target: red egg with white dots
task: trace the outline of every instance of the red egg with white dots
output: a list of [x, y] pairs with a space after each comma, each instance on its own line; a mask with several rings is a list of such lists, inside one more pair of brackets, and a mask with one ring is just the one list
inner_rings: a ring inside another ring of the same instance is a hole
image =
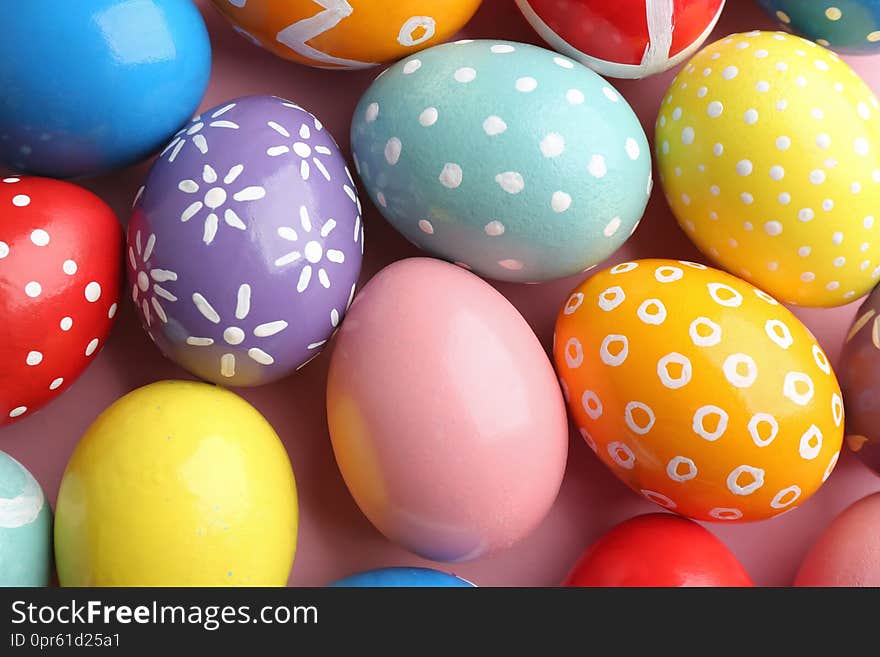
[[102, 200], [87, 190], [67, 182], [37, 177], [7, 177], [0, 179], [0, 426], [28, 417], [60, 394], [80, 375], [94, 358], [110, 332], [117, 311], [121, 280], [122, 232], [114, 213]]
[[695, 52], [707, 38], [721, 15], [726, 0], [568, 0], [516, 0], [518, 6], [538, 34], [556, 50], [577, 60], [604, 76], [619, 78], [644, 78], [667, 70], [682, 62]]

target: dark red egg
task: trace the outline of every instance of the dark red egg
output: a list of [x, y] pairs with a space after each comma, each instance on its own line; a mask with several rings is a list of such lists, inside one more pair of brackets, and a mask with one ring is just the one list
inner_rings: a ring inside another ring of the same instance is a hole
[[596, 541], [582, 556], [564, 582], [564, 586], [579, 587], [749, 587], [753, 585], [742, 565], [721, 541], [697, 523], [675, 515], [661, 513], [640, 516], [621, 523]]
[[32, 414], [62, 392], [84, 371], [106, 339], [113, 324], [120, 292], [122, 253], [122, 230], [113, 212], [98, 196], [74, 184], [46, 178], [13, 176], [0, 179], [0, 364], [0, 426]]

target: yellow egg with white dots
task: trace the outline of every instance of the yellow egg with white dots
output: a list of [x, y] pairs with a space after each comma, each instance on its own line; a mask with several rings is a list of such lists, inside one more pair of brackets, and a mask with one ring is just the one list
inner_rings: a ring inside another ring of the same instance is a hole
[[676, 77], [663, 100], [656, 126], [656, 145], [663, 189], [682, 228], [700, 249], [720, 265], [784, 301], [798, 305], [827, 307], [841, 305], [867, 293], [880, 279], [880, 104], [866, 83], [833, 52], [788, 33], [752, 32], [728, 37], [701, 50]]

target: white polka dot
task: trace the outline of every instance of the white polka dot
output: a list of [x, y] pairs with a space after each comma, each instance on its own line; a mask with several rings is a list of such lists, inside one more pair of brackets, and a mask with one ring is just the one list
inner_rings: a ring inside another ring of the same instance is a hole
[[747, 205], [751, 205], [754, 201], [754, 197], [749, 192], [744, 192], [740, 194], [740, 198], [743, 203]]
[[574, 64], [571, 60], [565, 59], [561, 57], [554, 57], [553, 60], [556, 65], [566, 69], [574, 69]]
[[371, 123], [375, 121], [378, 117], [380, 108], [378, 103], [373, 102], [368, 105], [365, 112], [365, 118], [366, 122]]
[[777, 221], [771, 221], [764, 224], [764, 229], [767, 234], [771, 236], [778, 236], [783, 232], [783, 228], [781, 223]]
[[697, 476], [697, 470], [696, 466], [692, 460], [686, 457], [680, 456], [676, 456], [667, 463], [666, 471], [669, 478], [674, 481], [679, 482], [684, 482], [692, 479]]
[[[603, 363], [612, 367], [616, 367], [624, 363], [628, 355], [628, 341], [626, 336], [620, 335], [612, 334], [605, 337], [600, 348], [600, 357]], [[613, 344], [617, 347], [616, 354], [611, 354], [611, 348]]]
[[456, 70], [454, 74], [454, 78], [457, 82], [462, 83], [468, 83], [473, 81], [477, 77], [477, 73], [475, 69], [468, 67], [463, 67]]
[[719, 283], [708, 283], [707, 288], [712, 299], [718, 304], [725, 307], [734, 308], [741, 307], [743, 300], [742, 295], [735, 289], [725, 284]]
[[554, 158], [562, 155], [565, 149], [565, 140], [559, 133], [551, 132], [544, 137], [539, 146], [542, 153], [545, 158]]
[[809, 178], [811, 183], [818, 185], [824, 183], [826, 179], [826, 175], [824, 171], [820, 169], [816, 169], [810, 172]]
[[691, 339], [696, 346], [703, 347], [709, 347], [718, 345], [721, 341], [722, 335], [722, 330], [720, 325], [705, 317], [699, 317], [690, 324], [689, 333]]
[[90, 341], [87, 346], [85, 352], [85, 356], [91, 356], [95, 352], [99, 344], [99, 340], [96, 338]]
[[25, 293], [28, 297], [34, 298], [38, 297], [42, 292], [42, 287], [38, 282], [32, 281], [26, 284], [24, 289]]
[[495, 115], [493, 115], [486, 118], [483, 123], [483, 131], [489, 136], [495, 136], [501, 134], [506, 131], [508, 127], [504, 120]]
[[10, 251], [8, 244], [0, 240], [0, 259], [6, 258], [9, 255]]
[[523, 93], [529, 93], [533, 91], [537, 88], [538, 84], [537, 79], [528, 76], [517, 79], [515, 85], [516, 90]]
[[756, 123], [759, 119], [759, 115], [757, 110], [752, 108], [746, 111], [744, 115], [744, 120], [747, 124], [751, 125]]
[[584, 299], [583, 293], [578, 292], [571, 295], [566, 304], [564, 310], [564, 315], [571, 315], [578, 310], [583, 303]]
[[681, 135], [681, 142], [687, 145], [693, 144], [695, 137], [695, 132], [693, 128], [688, 126], [682, 130]]
[[[764, 447], [770, 445], [778, 435], [779, 429], [778, 423], [774, 416], [766, 413], [756, 413], [750, 420], [748, 424], [748, 431], [755, 445], [759, 447]], [[762, 424], [770, 428], [766, 431], [762, 431]]]
[[498, 261], [499, 266], [505, 269], [512, 271], [518, 271], [523, 269], [524, 265], [521, 261], [514, 259], [506, 259]]
[[29, 205], [31, 201], [30, 197], [28, 195], [20, 194], [13, 197], [12, 202], [16, 207], [25, 207]]
[[484, 228], [485, 233], [490, 236], [499, 236], [505, 233], [505, 227], [502, 222], [495, 220], [486, 224]]
[[48, 245], [50, 241], [50, 236], [46, 231], [41, 229], [37, 229], [32, 232], [30, 236], [31, 241], [34, 245], [42, 247]]
[[434, 235], [434, 228], [432, 224], [429, 220], [423, 219], [418, 222], [418, 225], [421, 231], [429, 235]]
[[458, 188], [461, 184], [463, 179], [463, 173], [462, 169], [458, 164], [452, 163], [446, 163], [443, 168], [439, 177], [440, 182], [446, 187], [450, 189]]
[[496, 183], [506, 192], [510, 194], [518, 194], [523, 190], [525, 185], [523, 177], [520, 173], [511, 171], [497, 174], [495, 178]]
[[598, 306], [604, 311], [608, 312], [612, 311], [621, 305], [626, 299], [625, 291], [619, 286], [613, 286], [600, 293], [598, 300]]
[[710, 118], [718, 118], [723, 112], [723, 104], [718, 101], [713, 101], [709, 103], [707, 109], [707, 113]]
[[608, 271], [612, 275], [616, 275], [630, 272], [638, 268], [638, 262], [625, 262], [614, 266]]
[[756, 90], [761, 93], [765, 93], [769, 91], [771, 87], [770, 86], [769, 82], [765, 81], [760, 81], [756, 83]]
[[625, 144], [625, 149], [628, 156], [632, 160], [637, 160], [640, 155], [640, 148], [638, 144], [635, 139], [631, 138], [627, 138]]
[[15, 408], [9, 412], [9, 417], [13, 418], [18, 417], [22, 415], [27, 412], [28, 408], [24, 406], [20, 406]]
[[815, 214], [813, 210], [809, 208], [802, 208], [798, 213], [798, 219], [802, 222], [808, 222], [814, 220]]
[[[770, 503], [771, 507], [778, 509], [784, 508], [789, 506], [797, 500], [800, 496], [802, 491], [797, 485], [793, 485], [779, 491], [773, 498]], [[833, 468], [832, 465], [828, 471], [828, 475]]]
[[859, 194], [861, 191], [861, 184], [858, 182], [853, 182], [850, 187], [850, 190], [852, 194]]
[[[741, 465], [731, 471], [727, 478], [727, 487], [734, 494], [743, 496], [750, 495], [763, 486], [765, 473], [762, 469], [747, 465]], [[740, 480], [743, 475], [749, 476], [750, 480], [744, 485], [740, 484]]]
[[815, 425], [811, 425], [809, 429], [802, 435], [799, 444], [799, 453], [802, 458], [806, 460], [813, 460], [818, 456], [821, 450], [823, 437], [821, 430]]
[[784, 396], [800, 406], [806, 406], [811, 400], [814, 394], [814, 385], [812, 380], [807, 374], [800, 372], [788, 372], [785, 377], [784, 381], [783, 392]]
[[86, 285], [84, 293], [86, 300], [92, 303], [98, 301], [101, 295], [101, 287], [99, 283], [92, 281]]
[[113, 303], [108, 310], [108, 318], [112, 320], [115, 316], [118, 308], [117, 303]]
[[507, 44], [496, 44], [490, 47], [490, 52], [497, 54], [506, 54], [514, 52], [516, 50], [514, 46]]
[[[672, 352], [659, 359], [657, 366], [657, 373], [660, 380], [664, 387], [671, 389], [678, 389], [683, 387], [691, 381], [692, 375], [692, 365], [690, 360], [685, 356], [677, 352]], [[674, 369], [670, 370], [670, 366], [674, 366]]]
[[800, 277], [801, 281], [805, 283], [810, 283], [814, 281], [816, 277], [814, 272], [803, 272]]
[[428, 107], [419, 115], [419, 122], [422, 127], [429, 127], [435, 125], [439, 117], [438, 110], [434, 107]]
[[392, 166], [397, 164], [400, 158], [402, 149], [402, 144], [399, 138], [395, 137], [391, 137], [387, 142], [385, 146], [384, 153], [386, 161]]
[[[719, 439], [725, 432], [728, 426], [729, 420], [728, 414], [720, 407], [713, 405], [707, 405], [698, 409], [693, 416], [692, 428], [695, 433], [702, 438], [710, 442]], [[708, 430], [705, 425], [708, 417], [716, 417], [715, 430]]]
[[[633, 401], [627, 404], [625, 408], [625, 422], [630, 430], [639, 435], [644, 435], [650, 432], [655, 423], [655, 416], [653, 410], [647, 405], [641, 402]], [[635, 410], [641, 411], [640, 416], [645, 416], [647, 421], [643, 424], [639, 424], [636, 420]]]
[[722, 73], [722, 77], [726, 80], [731, 80], [737, 77], [739, 71], [736, 66], [729, 66], [724, 69]]
[[842, 11], [837, 7], [831, 6], [826, 9], [824, 13], [827, 18], [832, 21], [838, 21], [842, 16]]
[[406, 62], [403, 67], [403, 72], [405, 75], [409, 75], [415, 72], [421, 68], [422, 64], [421, 60], [416, 58], [417, 59], [412, 59]]
[[783, 167], [779, 165], [774, 165], [770, 170], [770, 176], [772, 180], [778, 181], [782, 180], [785, 175], [785, 171]]
[[738, 175], [743, 176], [747, 176], [752, 174], [753, 168], [751, 161], [747, 160], [740, 160], [736, 165], [736, 171]]
[[575, 338], [573, 337], [568, 340], [564, 351], [566, 360], [566, 363], [570, 369], [578, 369], [583, 362], [583, 351], [581, 343]]
[[854, 149], [857, 154], [861, 156], [866, 156], [870, 153], [870, 148], [869, 144], [867, 140], [863, 138], [857, 138], [854, 143]]
[[621, 221], [620, 217], [615, 217], [610, 220], [603, 230], [603, 234], [607, 237], [611, 237], [616, 234], [619, 229], [621, 225]]
[[69, 317], [65, 317], [60, 320], [59, 326], [60, 325], [61, 330], [66, 331], [70, 330], [73, 325], [73, 320]]
[[783, 99], [783, 100], [778, 101], [776, 105], [776, 109], [780, 111], [784, 111], [787, 107], [787, 101]]
[[776, 145], [777, 149], [781, 151], [785, 151], [789, 149], [791, 145], [791, 139], [787, 136], [779, 136], [776, 141]]
[[667, 496], [658, 492], [646, 489], [640, 489], [640, 493], [649, 501], [669, 510], [673, 510], [677, 508], [677, 504]]
[[770, 339], [781, 348], [787, 350], [793, 345], [793, 338], [789, 328], [782, 321], [774, 319], [766, 320], [765, 327], [765, 332]]
[[607, 167], [605, 159], [601, 154], [593, 154], [588, 165], [588, 170], [591, 175], [596, 178], [603, 178], [607, 173]]
[[387, 200], [383, 192], [379, 191], [378, 193], [377, 191], [377, 201], [380, 206], [387, 209], [388, 205]]
[[747, 388], [754, 384], [758, 375], [758, 369], [754, 359], [747, 355], [740, 353], [729, 355], [723, 365], [723, 371], [727, 380], [735, 387], [740, 388]]
[[[857, 103], [857, 111], [860, 117], [865, 120], [870, 120], [870, 110], [868, 106], [862, 102]], [[12, 200], [15, 202], [15, 199]]]
[[716, 143], [713, 147], [713, 154], [716, 156], [720, 156], [724, 153], [724, 148], [722, 144], [720, 143]]
[[27, 354], [26, 361], [27, 365], [32, 366], [38, 365], [42, 362], [43, 358], [43, 354], [38, 351], [31, 351]]
[[664, 266], [666, 265], [658, 267], [655, 271], [655, 279], [661, 283], [671, 283], [682, 279], [684, 272], [680, 268], [671, 266]]
[[706, 96], [708, 92], [708, 88], [706, 86], [701, 86], [698, 90], [697, 95], [700, 99]]
[[57, 389], [63, 384], [64, 380], [62, 377], [58, 377], [51, 382], [49, 386], [50, 391], [51, 390], [55, 390]]
[[570, 195], [562, 191], [557, 191], [553, 193], [551, 200], [551, 207], [555, 213], [562, 213], [566, 211], [571, 207], [572, 199]]
[[619, 96], [614, 90], [609, 87], [603, 87], [602, 91], [607, 99], [613, 102], [619, 102]]
[[633, 469], [635, 462], [635, 456], [630, 448], [622, 442], [616, 441], [608, 444], [607, 451], [612, 460], [619, 466], [626, 469]]
[[814, 63], [817, 69], [824, 71], [828, 71], [830, 67], [829, 66], [825, 61], [821, 60], [816, 60]]
[[743, 515], [741, 510], [734, 508], [729, 508], [717, 507], [710, 510], [708, 514], [711, 517], [718, 520], [729, 520], [731, 521], [741, 519]]
[[20, 178], [16, 177], [7, 177], [2, 179], [2, 182], [10, 184], [20, 182]]
[[642, 322], [651, 325], [662, 325], [667, 316], [667, 311], [665, 306], [660, 299], [647, 299], [638, 307], [637, 315]]
[[569, 89], [566, 93], [566, 99], [569, 104], [575, 105], [579, 105], [585, 103], [585, 98], [584, 93], [577, 89]]
[[62, 269], [65, 274], [70, 275], [74, 275], [77, 271], [78, 268], [76, 262], [72, 260], [65, 260], [62, 265]]

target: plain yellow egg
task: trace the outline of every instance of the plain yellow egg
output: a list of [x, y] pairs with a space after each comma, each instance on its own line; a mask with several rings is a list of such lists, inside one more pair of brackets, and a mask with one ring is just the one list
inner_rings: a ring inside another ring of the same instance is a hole
[[656, 125], [656, 146], [663, 187], [672, 210], [686, 233], [705, 254], [723, 267], [786, 302], [810, 306], [838, 306], [866, 294], [880, 279], [880, 104], [870, 88], [835, 53], [793, 35], [768, 32], [735, 34], [701, 50], [675, 79], [663, 101]]
[[64, 473], [56, 505], [55, 544], [59, 581], [62, 586], [280, 586], [286, 584], [295, 554], [298, 515], [295, 479], [285, 448], [270, 424], [255, 408], [233, 393], [208, 384], [166, 380], [132, 391], [104, 411], [80, 440]]

